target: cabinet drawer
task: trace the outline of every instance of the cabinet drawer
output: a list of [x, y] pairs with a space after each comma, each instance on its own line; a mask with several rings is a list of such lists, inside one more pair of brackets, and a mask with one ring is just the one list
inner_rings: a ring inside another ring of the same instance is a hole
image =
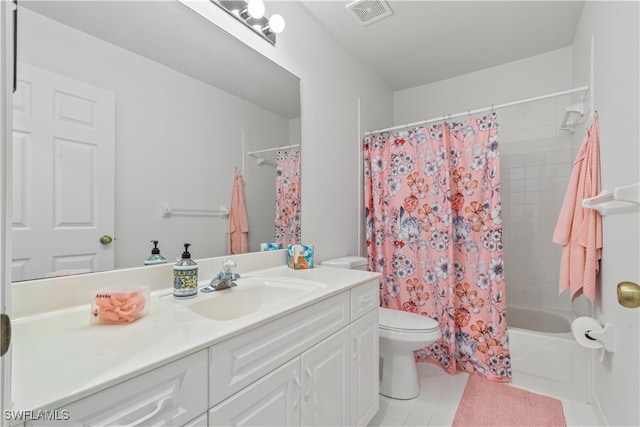
[[351, 321], [355, 320], [379, 306], [379, 282], [377, 279], [367, 283], [358, 287], [351, 289]]
[[[206, 349], [136, 377], [80, 400], [60, 409], [68, 411], [70, 419], [53, 423], [57, 425], [77, 425], [90, 426], [123, 425], [131, 426], [142, 425], [183, 425], [207, 411], [207, 356]], [[52, 425], [51, 420], [28, 423], [28, 425]]]
[[209, 402], [210, 408], [235, 393], [333, 333], [349, 323], [349, 293], [345, 292], [276, 320], [209, 348], [210, 383]]

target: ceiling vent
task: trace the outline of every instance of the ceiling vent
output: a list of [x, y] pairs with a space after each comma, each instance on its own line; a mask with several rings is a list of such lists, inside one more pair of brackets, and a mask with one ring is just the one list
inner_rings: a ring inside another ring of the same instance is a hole
[[384, 0], [357, 0], [346, 5], [347, 9], [351, 10], [359, 22], [365, 26], [378, 21], [388, 16], [392, 15], [392, 11]]

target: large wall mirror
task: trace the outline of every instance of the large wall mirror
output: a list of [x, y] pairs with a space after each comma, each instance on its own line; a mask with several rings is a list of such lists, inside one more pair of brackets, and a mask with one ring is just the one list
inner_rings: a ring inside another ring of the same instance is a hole
[[167, 262], [173, 262], [189, 241], [194, 259], [228, 254], [228, 221], [223, 210], [229, 207], [235, 173], [244, 175], [244, 193], [249, 221], [249, 251], [258, 251], [260, 242], [273, 242], [276, 205], [276, 168], [278, 146], [294, 156], [300, 145], [300, 80], [177, 1], [67, 1], [20, 1], [18, 21], [18, 86], [14, 96], [12, 281], [86, 272], [142, 266], [157, 239]]

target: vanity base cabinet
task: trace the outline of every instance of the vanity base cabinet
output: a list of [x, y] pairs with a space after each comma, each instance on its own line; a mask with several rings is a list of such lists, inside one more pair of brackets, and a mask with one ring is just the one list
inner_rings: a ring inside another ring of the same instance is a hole
[[73, 425], [157, 425], [190, 427], [215, 426], [337, 426], [366, 425], [378, 410], [378, 315], [376, 299], [378, 284], [376, 280], [333, 296], [242, 333], [219, 343], [62, 407], [70, 417], [55, 423], [51, 421], [29, 421], [25, 426]]
[[209, 348], [209, 398], [212, 408], [209, 412], [209, 426], [344, 426], [367, 425], [378, 410], [378, 387], [379, 367], [377, 298], [378, 284], [376, 280], [318, 303]]

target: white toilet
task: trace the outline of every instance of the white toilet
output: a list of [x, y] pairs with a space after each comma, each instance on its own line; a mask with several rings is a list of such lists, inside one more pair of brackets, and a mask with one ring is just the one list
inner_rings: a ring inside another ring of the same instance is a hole
[[413, 313], [379, 307], [379, 340], [380, 364], [380, 394], [397, 399], [412, 399], [418, 396], [420, 392], [414, 352], [431, 344], [442, 336], [437, 321], [428, 317]]
[[[379, 342], [380, 364], [380, 378], [379, 391], [382, 395], [397, 399], [411, 399], [416, 397], [420, 394], [414, 351], [430, 345], [441, 337], [439, 326], [436, 320], [418, 314], [379, 307]], [[366, 270], [366, 258], [351, 256], [324, 261], [322, 265], [327, 266], [362, 270]]]

